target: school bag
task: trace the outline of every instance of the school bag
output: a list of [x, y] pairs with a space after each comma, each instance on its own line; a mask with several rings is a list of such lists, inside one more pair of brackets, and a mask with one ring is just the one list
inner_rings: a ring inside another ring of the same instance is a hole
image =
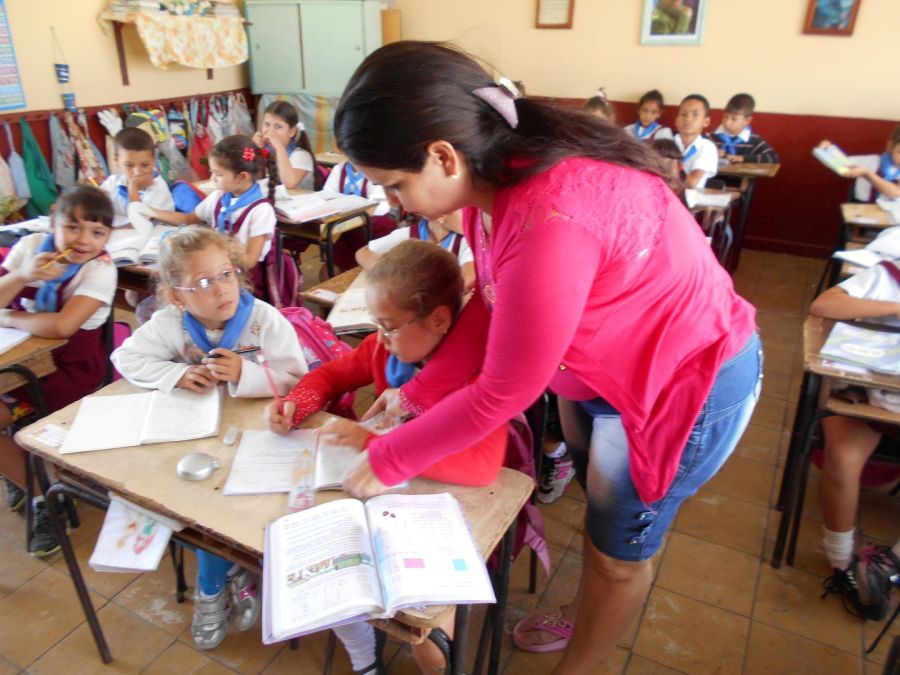
[[178, 180], [172, 183], [170, 189], [174, 202], [176, 211], [183, 213], [192, 213], [198, 205], [202, 202], [206, 195], [200, 190], [187, 181]]
[[62, 125], [57, 115], [52, 113], [49, 120], [49, 130], [51, 145], [51, 159], [53, 175], [57, 186], [64, 190], [73, 187], [76, 183], [75, 149], [71, 140]]
[[31, 195], [23, 159], [16, 151], [10, 127], [8, 122], [4, 122], [5, 130], [9, 146], [9, 150], [8, 163], [15, 191], [15, 195], [21, 199], [27, 200], [30, 199]]
[[200, 181], [210, 179], [210, 174], [206, 158], [210, 153], [214, 144], [206, 128], [207, 114], [205, 101], [202, 105], [192, 98], [190, 105], [190, 126], [192, 133], [189, 151], [189, 161], [190, 167]]
[[27, 121], [24, 116], [19, 120], [22, 139], [24, 164], [31, 195], [26, 211], [29, 218], [47, 214], [51, 205], [56, 201], [57, 193], [53, 176]]
[[242, 93], [236, 95], [230, 94], [228, 98], [228, 124], [230, 133], [247, 135], [252, 137], [256, 130], [245, 100]]
[[[281, 308], [280, 312], [293, 326], [309, 369], [311, 371], [353, 350], [351, 346], [337, 338], [330, 324], [304, 307], [294, 306]], [[329, 402], [323, 410], [350, 419], [356, 419], [356, 415], [353, 407], [355, 392], [347, 392], [335, 400]]]

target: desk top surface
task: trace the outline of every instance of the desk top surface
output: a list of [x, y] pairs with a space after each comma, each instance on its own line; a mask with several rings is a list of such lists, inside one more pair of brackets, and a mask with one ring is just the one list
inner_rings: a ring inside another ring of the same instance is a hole
[[843, 203], [841, 206], [842, 217], [845, 224], [882, 228], [890, 227], [896, 225], [889, 213], [876, 204], [872, 203]]
[[718, 175], [728, 175], [754, 177], [774, 177], [778, 172], [780, 168], [780, 163], [748, 163], [740, 162], [738, 163], [720, 163], [717, 170]]
[[319, 305], [329, 307], [334, 306], [334, 301], [316, 295], [316, 291], [327, 291], [339, 295], [345, 292], [362, 272], [362, 267], [357, 266], [333, 277], [310, 288], [302, 293], [304, 299]]
[[820, 351], [836, 321], [809, 315], [804, 324], [804, 369], [819, 375], [858, 385], [895, 390], [900, 390], [900, 376], [893, 376], [874, 372], [860, 373], [844, 371], [839, 368], [826, 366], [821, 363]]
[[64, 345], [67, 341], [66, 339], [56, 339], [31, 336], [23, 342], [0, 355], [0, 368], [7, 367], [15, 364], [19, 364], [27, 360]]
[[347, 159], [343, 153], [334, 151], [332, 152], [324, 152], [316, 153], [315, 157], [317, 162], [324, 165], [332, 166], [346, 161]]
[[[220, 439], [231, 425], [244, 429], [266, 429], [261, 412], [270, 399], [234, 399], [224, 393], [220, 436], [190, 441], [144, 445], [138, 447], [60, 455], [59, 450], [38, 442], [32, 436], [50, 422], [68, 429], [76, 415], [79, 403], [73, 404], [21, 430], [17, 435], [18, 442], [25, 448], [75, 476], [114, 492], [145, 507], [174, 519], [214, 541], [256, 558], [262, 558], [265, 525], [288, 513], [286, 494], [237, 496], [223, 496], [222, 491], [239, 443], [225, 447]], [[420, 479], [413, 479], [403, 493], [450, 492], [461, 502], [480, 551], [485, 555], [494, 548], [531, 493], [534, 484], [525, 474], [504, 468], [495, 483], [481, 488], [456, 486]], [[221, 468], [206, 480], [193, 482], [178, 478], [175, 469], [180, 458], [189, 452], [205, 452], [220, 460]], [[100, 391], [98, 395], [140, 393], [144, 390], [121, 380]], [[347, 496], [341, 491], [323, 491], [316, 494], [316, 504]], [[323, 412], [308, 419], [308, 426], [319, 426], [328, 418]]]

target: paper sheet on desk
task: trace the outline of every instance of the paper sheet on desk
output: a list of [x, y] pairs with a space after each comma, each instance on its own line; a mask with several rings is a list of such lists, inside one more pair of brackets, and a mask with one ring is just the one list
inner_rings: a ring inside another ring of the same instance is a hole
[[8, 327], [0, 327], [0, 354], [4, 353], [17, 346], [29, 338], [31, 334], [25, 331], [19, 329]]

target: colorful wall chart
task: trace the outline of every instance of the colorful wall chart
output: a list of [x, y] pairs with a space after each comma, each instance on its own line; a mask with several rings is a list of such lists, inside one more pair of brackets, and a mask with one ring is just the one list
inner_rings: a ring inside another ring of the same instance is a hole
[[26, 104], [14, 50], [10, 28], [4, 0], [0, 0], [0, 111], [20, 108], [24, 108]]

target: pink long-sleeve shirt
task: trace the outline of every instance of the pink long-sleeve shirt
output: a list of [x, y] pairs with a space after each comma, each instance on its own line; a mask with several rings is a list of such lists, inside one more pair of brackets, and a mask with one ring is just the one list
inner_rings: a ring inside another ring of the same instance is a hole
[[[531, 404], [549, 384], [562, 396], [578, 400], [601, 396], [619, 411], [629, 442], [631, 475], [641, 499], [649, 504], [663, 497], [674, 476], [687, 438], [722, 363], [738, 352], [755, 328], [755, 309], [735, 293], [730, 277], [717, 262], [693, 217], [659, 178], [643, 172], [585, 158], [571, 158], [538, 175], [495, 193], [491, 233], [487, 236], [476, 219], [466, 218], [466, 236], [475, 252], [480, 300], [491, 309], [488, 317], [476, 301], [466, 308], [439, 353], [403, 390], [406, 399], [424, 410], [422, 415], [368, 445], [371, 464], [378, 478], [390, 486], [415, 475], [439, 458], [461, 450]], [[469, 385], [438, 400], [441, 384], [481, 366], [481, 375]]]

